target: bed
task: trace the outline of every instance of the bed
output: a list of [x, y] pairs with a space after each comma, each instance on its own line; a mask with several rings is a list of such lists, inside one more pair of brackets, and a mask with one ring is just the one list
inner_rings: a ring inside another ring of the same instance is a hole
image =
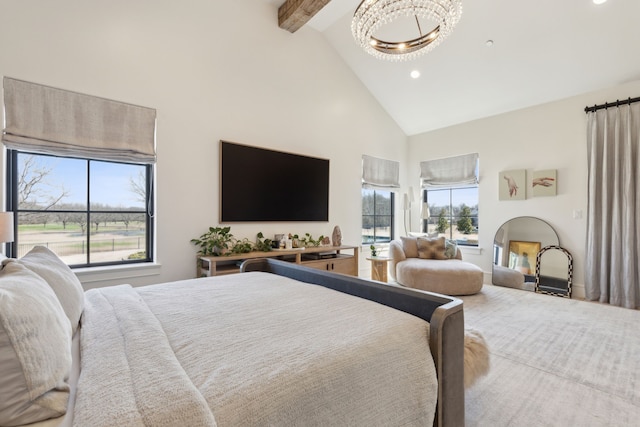
[[[464, 322], [461, 300], [313, 269], [271, 259], [251, 260], [242, 264], [242, 274], [187, 280], [135, 288], [125, 285], [81, 291], [73, 273], [47, 248], [36, 248], [20, 260], [5, 260], [0, 276], [0, 321], [7, 332], [15, 328], [19, 333], [0, 334], [0, 363], [9, 346], [15, 354], [28, 353], [32, 371], [22, 376], [39, 385], [25, 384], [31, 404], [15, 406], [18, 395], [4, 383], [0, 388], [0, 425], [58, 426], [167, 425], [211, 426], [292, 425], [413, 425], [464, 426], [463, 354]], [[28, 298], [46, 326], [32, 327], [18, 340], [23, 320], [11, 325], [11, 302], [33, 281]], [[2, 363], [2, 370], [29, 369]], [[44, 378], [43, 371], [51, 372], [51, 378]]]

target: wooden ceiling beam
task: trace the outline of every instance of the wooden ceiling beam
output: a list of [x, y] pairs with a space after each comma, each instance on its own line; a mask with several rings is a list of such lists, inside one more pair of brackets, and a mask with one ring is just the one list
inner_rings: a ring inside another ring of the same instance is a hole
[[305, 24], [331, 0], [287, 0], [278, 8], [278, 19], [279, 27], [293, 33], [299, 29]]

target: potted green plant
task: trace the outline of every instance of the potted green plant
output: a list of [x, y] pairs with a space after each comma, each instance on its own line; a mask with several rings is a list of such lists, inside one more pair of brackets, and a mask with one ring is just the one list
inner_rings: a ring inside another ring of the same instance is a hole
[[248, 253], [254, 250], [254, 244], [245, 238], [241, 240], [232, 240], [230, 251], [231, 254], [239, 254]]
[[370, 244], [371, 255], [372, 257], [376, 257], [377, 255], [377, 248], [372, 244], [371, 246]]
[[257, 235], [256, 242], [254, 246], [255, 251], [267, 252], [272, 250], [272, 245], [273, 241], [271, 239], [265, 238], [262, 232], [259, 232]]
[[315, 239], [309, 234], [311, 233], [305, 233], [305, 237], [299, 240], [303, 245], [305, 247], [315, 247], [319, 246], [324, 238], [324, 237], [325, 236], [321, 235], [316, 239]]
[[234, 242], [234, 238], [230, 231], [230, 227], [209, 227], [208, 231], [202, 234], [199, 238], [191, 239], [191, 243], [192, 243], [200, 247], [199, 254], [207, 256], [217, 256], [224, 255], [232, 246]]

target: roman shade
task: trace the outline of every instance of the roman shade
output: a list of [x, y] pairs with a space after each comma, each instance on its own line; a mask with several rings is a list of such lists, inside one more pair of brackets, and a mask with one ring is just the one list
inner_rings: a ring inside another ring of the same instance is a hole
[[7, 148], [47, 154], [115, 161], [141, 163], [155, 163], [155, 132], [156, 110], [83, 94], [4, 77], [3, 82], [4, 92], [5, 124], [2, 139]]
[[422, 188], [433, 187], [457, 187], [478, 184], [478, 162], [479, 158], [478, 153], [473, 153], [469, 154], [420, 162], [421, 176]]
[[389, 160], [381, 159], [366, 155], [362, 155], [362, 184], [364, 188], [379, 189], [389, 191], [394, 191], [391, 189], [399, 188], [399, 162]]

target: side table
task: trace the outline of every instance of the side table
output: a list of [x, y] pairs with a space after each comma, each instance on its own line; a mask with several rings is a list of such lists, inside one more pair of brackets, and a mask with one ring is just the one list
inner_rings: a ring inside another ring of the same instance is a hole
[[388, 264], [389, 258], [385, 257], [377, 256], [375, 257], [366, 257], [367, 260], [371, 261], [371, 279], [376, 281], [387, 282], [387, 278]]

